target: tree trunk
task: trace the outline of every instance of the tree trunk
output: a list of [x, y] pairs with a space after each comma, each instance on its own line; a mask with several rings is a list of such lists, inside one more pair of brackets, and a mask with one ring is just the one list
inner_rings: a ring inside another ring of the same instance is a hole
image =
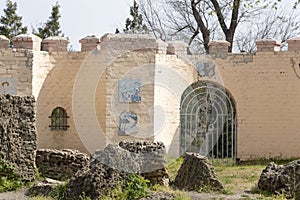
[[204, 48], [205, 48], [206, 53], [209, 53], [209, 48], [208, 44], [210, 40], [210, 32], [205, 25], [198, 10], [197, 9], [197, 4], [200, 2], [195, 2], [195, 0], [191, 0], [191, 4], [193, 13], [193, 15], [202, 34]]

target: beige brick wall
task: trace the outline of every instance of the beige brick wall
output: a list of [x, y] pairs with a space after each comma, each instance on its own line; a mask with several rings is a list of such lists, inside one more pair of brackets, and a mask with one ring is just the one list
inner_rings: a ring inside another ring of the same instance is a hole
[[39, 93], [49, 73], [53, 68], [54, 67], [54, 63], [51, 63], [49, 54], [47, 53], [49, 52], [40, 51], [36, 51], [34, 54], [33, 58], [32, 77], [32, 95], [37, 99], [39, 95]]
[[76, 77], [73, 88], [72, 105], [74, 110], [73, 115], [76, 125], [78, 134], [83, 144], [89, 153], [93, 153], [97, 149], [102, 149], [106, 146], [105, 123], [105, 83], [103, 86], [100, 84], [104, 83], [105, 77], [105, 66], [106, 68], [105, 52], [95, 51], [90, 53], [86, 53], [80, 67], [77, 72]]
[[17, 95], [24, 96], [28, 95], [32, 95], [32, 71], [33, 53], [31, 50], [15, 49], [0, 49], [0, 77], [4, 77], [15, 78], [17, 79]]
[[[81, 151], [89, 153], [87, 148], [82, 140], [82, 134], [91, 134], [87, 129], [85, 133], [80, 133], [76, 124], [75, 123], [75, 116], [86, 116], [87, 112], [78, 113], [75, 115], [73, 109], [73, 93], [75, 82], [77, 77], [77, 73], [84, 61], [87, 55], [86, 53], [78, 53], [74, 52], [70, 53], [64, 52], [66, 53], [52, 53], [50, 61], [52, 65], [56, 65], [49, 73], [42, 87], [37, 100], [37, 121], [38, 143], [38, 148], [55, 148], [59, 149], [66, 148], [75, 148]], [[68, 125], [70, 126], [67, 131], [54, 131], [49, 128], [50, 122], [49, 116], [51, 115], [52, 110], [57, 107], [62, 107], [66, 110], [69, 117], [68, 120]], [[86, 102], [77, 102], [77, 105], [87, 108]], [[97, 140], [97, 138], [92, 138], [93, 140]], [[105, 103], [98, 102], [103, 105]], [[89, 88], [85, 89], [89, 91]]]
[[[295, 158], [300, 157], [298, 141], [300, 140], [299, 127], [300, 105], [300, 73], [299, 67], [300, 61], [300, 56], [299, 52], [261, 52], [254, 55], [224, 55], [221, 57], [215, 57], [211, 59], [215, 63], [216, 68], [219, 72], [216, 80], [210, 80], [219, 83], [229, 90], [236, 102], [237, 114], [237, 157], [243, 160], [262, 158]], [[170, 148], [169, 154], [174, 155], [178, 155], [179, 121], [179, 102], [173, 98], [177, 95], [160, 92], [159, 88], [155, 99], [164, 107], [167, 116], [168, 128], [162, 131], [161, 137], [157, 136], [156, 140], [160, 139], [169, 144], [169, 138], [174, 138]], [[174, 70], [180, 72], [183, 80], [187, 80], [187, 83], [195, 82], [196, 70], [193, 74], [189, 68], [199, 60], [204, 59], [199, 56], [187, 56], [186, 60], [186, 64], [182, 64], [182, 60], [174, 59], [174, 56], [165, 56], [165, 61], [160, 57], [160, 62]], [[182, 87], [178, 87], [179, 93], [183, 92]], [[171, 80], [171, 77], [165, 76]]]
[[[106, 125], [107, 142], [112, 143], [116, 143], [123, 140], [148, 140], [152, 141], [154, 136], [153, 133], [153, 117], [154, 87], [154, 74], [155, 66], [154, 68], [155, 54], [153, 50], [140, 50], [129, 52], [118, 58], [108, 67], [106, 75]], [[141, 80], [142, 87], [141, 88], [141, 95], [142, 101], [140, 102], [125, 103], [119, 102], [119, 81], [124, 79], [137, 79]], [[124, 111], [128, 111], [136, 113], [138, 117], [138, 133], [133, 135], [119, 136], [119, 120], [120, 114]]]
[[243, 160], [247, 159], [276, 157], [283, 158], [300, 157], [299, 146], [300, 134], [298, 134], [300, 130], [299, 124], [300, 104], [298, 100], [300, 97], [300, 81], [299, 76], [300, 72], [299, 68], [300, 60], [300, 56], [299, 52], [292, 53], [284, 52], [261, 52], [253, 56], [253, 62], [244, 63], [242, 62], [237, 62], [242, 56], [230, 56], [226, 59], [216, 59], [215, 62], [221, 72], [225, 87], [232, 93], [237, 105], [238, 119], [237, 156]]
[[[100, 51], [84, 52], [67, 52], [51, 53], [28, 50], [0, 49], [0, 77], [13, 77], [18, 79], [18, 95], [34, 95], [37, 100], [37, 120], [38, 148], [74, 148], [90, 154], [96, 149], [103, 148], [108, 143], [113, 143], [123, 140], [137, 140], [141, 139], [163, 141], [171, 155], [178, 155], [179, 145], [179, 113], [180, 99], [183, 92], [189, 85], [204, 78], [198, 77], [195, 68], [197, 62], [205, 60], [214, 62], [216, 66], [216, 77], [208, 80], [222, 84], [232, 94], [236, 103], [237, 113], [237, 157], [243, 160], [251, 159], [276, 157], [285, 158], [300, 157], [298, 141], [300, 140], [300, 125], [298, 117], [300, 112], [300, 55], [299, 51], [279, 52], [258, 52], [254, 55], [246, 54], [227, 54], [209, 56], [189, 55], [167, 55], [162, 51], [155, 51], [158, 45], [156, 40], [147, 36], [120, 36], [108, 35], [101, 40]], [[138, 103], [119, 103], [118, 98], [118, 84], [120, 79], [140, 79], [142, 83], [142, 101]], [[139, 132], [133, 136], [119, 136], [119, 115], [125, 110], [137, 112]], [[68, 121], [70, 126], [67, 131], [53, 131], [49, 129], [51, 111], [57, 107], [64, 107], [70, 117]]]

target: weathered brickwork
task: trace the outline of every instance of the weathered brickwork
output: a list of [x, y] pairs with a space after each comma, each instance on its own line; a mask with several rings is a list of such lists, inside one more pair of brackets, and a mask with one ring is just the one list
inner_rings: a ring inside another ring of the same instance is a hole
[[22, 178], [26, 180], [33, 180], [35, 176], [35, 158], [37, 146], [37, 138], [35, 126], [35, 102], [34, 98], [29, 96], [23, 97], [8, 95], [0, 95], [0, 116], [1, 114], [0, 123], [0, 158], [7, 161], [15, 167], [17, 173]]
[[0, 49], [0, 77], [9, 78], [16, 78], [17, 80], [17, 94], [23, 96], [32, 95], [32, 72], [33, 58], [33, 54], [31, 51], [22, 49], [16, 49], [18, 50], [10, 49]]
[[50, 149], [38, 149], [36, 155], [36, 165], [38, 169], [42, 176], [50, 178], [57, 180], [65, 180], [73, 176], [78, 170], [82, 168], [86, 165], [88, 164], [89, 158], [86, 154], [82, 153], [77, 150], [67, 149], [60, 150]]
[[[52, 50], [45, 48], [49, 52], [37, 50], [39, 39], [18, 39], [22, 42], [36, 42], [35, 46], [18, 46], [14, 49], [6, 48], [7, 40], [0, 41], [0, 78], [15, 78], [17, 82], [17, 94], [22, 96], [27, 95], [34, 95], [37, 101], [37, 118], [38, 148], [54, 148], [58, 149], [75, 148], [83, 152], [92, 153], [97, 149], [103, 149], [108, 143], [117, 143], [123, 140], [135, 140], [162, 141], [170, 155], [175, 156], [179, 155], [180, 115], [180, 104], [181, 96], [187, 87], [193, 83], [204, 80], [218, 83], [226, 88], [234, 100], [237, 113], [237, 157], [243, 160], [260, 158], [279, 157], [283, 158], [300, 157], [297, 142], [300, 138], [298, 120], [300, 105], [297, 100], [300, 96], [300, 72], [299, 68], [300, 60], [299, 37], [288, 40], [289, 47], [288, 51], [278, 51], [279, 42], [272, 40], [264, 40], [257, 43], [258, 48], [256, 54], [226, 54], [227, 43], [223, 41], [217, 41], [210, 43], [211, 55], [188, 55], [186, 43], [178, 42], [165, 43], [148, 35], [107, 34], [102, 37], [93, 36], [84, 38], [80, 41], [82, 45], [82, 52], [66, 52], [66, 42], [55, 50], [55, 42], [68, 40], [63, 39], [52, 41], [48, 39], [48, 43], [52, 45]], [[121, 102], [120, 97], [120, 80], [133, 80], [141, 84], [140, 90], [137, 94], [138, 102]], [[52, 130], [49, 126], [51, 122], [50, 115], [57, 106], [66, 109], [68, 125], [67, 130]], [[211, 77], [200, 77], [197, 70], [197, 63], [210, 62], [215, 65], [215, 75]], [[119, 135], [124, 121], [128, 123], [128, 119], [120, 117], [124, 111], [132, 113], [130, 119], [135, 129], [132, 134]]]

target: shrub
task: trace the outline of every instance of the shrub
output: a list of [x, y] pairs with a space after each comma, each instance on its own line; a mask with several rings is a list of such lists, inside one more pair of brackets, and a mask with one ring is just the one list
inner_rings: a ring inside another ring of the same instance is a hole
[[0, 159], [0, 192], [11, 191], [15, 190], [23, 186], [24, 184], [24, 183], [21, 179], [16, 173], [14, 167], [11, 165], [6, 161], [2, 159]]
[[136, 174], [132, 174], [134, 175], [129, 175], [127, 178], [125, 187], [124, 191], [125, 199], [132, 200], [141, 199], [139, 198], [145, 197], [149, 195], [149, 187], [150, 181], [145, 179], [142, 177]]
[[135, 200], [148, 196], [149, 194], [150, 188], [149, 190], [150, 181], [145, 179], [142, 177], [136, 174], [132, 174], [127, 177], [123, 184], [123, 186], [120, 185], [119, 187], [113, 189], [106, 195], [100, 198], [102, 200]]

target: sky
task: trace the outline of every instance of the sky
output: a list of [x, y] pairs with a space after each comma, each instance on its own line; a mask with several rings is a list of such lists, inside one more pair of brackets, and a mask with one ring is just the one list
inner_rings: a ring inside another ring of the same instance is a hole
[[[23, 24], [29, 28], [29, 32], [31, 33], [32, 27], [39, 27], [41, 23], [45, 23], [48, 19], [51, 13], [52, 6], [57, 2], [61, 5], [60, 11], [61, 15], [60, 21], [61, 29], [65, 35], [70, 40], [70, 44], [74, 50], [80, 50], [80, 45], [79, 40], [84, 37], [90, 35], [102, 36], [106, 33], [114, 33], [116, 28], [123, 29], [125, 25], [125, 21], [129, 16], [129, 11], [130, 7], [133, 3], [133, 0], [11, 0], [17, 3], [17, 14], [23, 17], [22, 20]], [[0, 15], [3, 16], [3, 9], [6, 8], [6, 0], [0, 0]]]

